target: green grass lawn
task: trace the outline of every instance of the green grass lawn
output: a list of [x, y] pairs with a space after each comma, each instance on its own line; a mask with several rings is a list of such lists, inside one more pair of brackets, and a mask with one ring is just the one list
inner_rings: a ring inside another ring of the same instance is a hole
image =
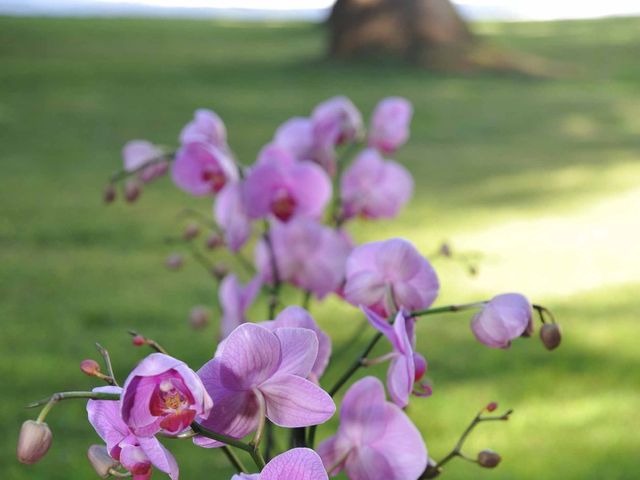
[[[640, 469], [638, 302], [640, 246], [640, 19], [478, 26], [491, 42], [574, 65], [573, 78], [545, 81], [485, 74], [461, 79], [392, 64], [333, 64], [322, 60], [323, 33], [319, 26], [234, 24], [202, 21], [17, 19], [0, 18], [0, 139], [2, 175], [0, 193], [0, 342], [2, 387], [0, 457], [4, 479], [93, 479], [84, 452], [97, 438], [87, 422], [82, 402], [60, 405], [48, 418], [56, 438], [48, 457], [35, 467], [20, 466], [13, 457], [19, 424], [34, 414], [21, 408], [28, 402], [59, 390], [89, 388], [93, 383], [78, 371], [79, 360], [95, 355], [92, 342], [98, 341], [111, 350], [118, 375], [124, 376], [145, 352], [133, 349], [125, 330], [135, 328], [149, 334], [196, 369], [212, 355], [218, 325], [193, 334], [185, 319], [192, 304], [215, 302], [214, 284], [194, 263], [178, 274], [165, 271], [163, 238], [182, 229], [175, 216], [183, 205], [210, 210], [210, 201], [190, 199], [165, 180], [147, 190], [138, 204], [102, 206], [101, 192], [108, 175], [119, 166], [121, 145], [131, 137], [171, 144], [196, 107], [216, 109], [227, 122], [232, 147], [246, 164], [283, 119], [308, 112], [318, 102], [337, 93], [348, 95], [368, 114], [379, 98], [395, 93], [410, 98], [416, 111], [411, 143], [397, 157], [414, 172], [418, 188], [410, 207], [392, 223], [357, 223], [351, 230], [359, 241], [405, 235], [427, 254], [446, 238], [461, 252], [483, 252], [478, 276], [471, 278], [458, 263], [435, 261], [444, 288], [437, 304], [471, 301], [504, 291], [521, 291], [552, 308], [563, 325], [566, 341], [551, 355], [537, 339], [517, 341], [510, 351], [493, 351], [477, 343], [470, 334], [467, 314], [424, 318], [418, 323], [419, 347], [429, 360], [435, 396], [412, 403], [409, 413], [425, 434], [431, 457], [442, 458], [477, 409], [493, 399], [516, 411], [510, 423], [483, 426], [470, 438], [469, 453], [488, 447], [500, 452], [505, 461], [493, 472], [461, 462], [452, 463], [444, 479], [635, 479]], [[184, 479], [228, 479], [232, 475], [221, 453], [176, 443], [168, 446], [176, 453]], [[334, 337], [338, 350], [361, 324], [357, 310], [333, 300], [313, 307], [317, 319]], [[328, 384], [349, 358], [341, 357], [325, 377]], [[266, 307], [260, 303], [253, 313], [260, 320]], [[323, 439], [331, 429], [323, 426], [318, 433]]]

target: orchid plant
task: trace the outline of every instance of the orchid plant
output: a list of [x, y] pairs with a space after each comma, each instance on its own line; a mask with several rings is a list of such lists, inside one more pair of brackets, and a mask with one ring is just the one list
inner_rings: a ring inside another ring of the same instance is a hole
[[[376, 105], [366, 134], [361, 114], [349, 98], [335, 97], [318, 105], [308, 117], [295, 117], [282, 124], [251, 166], [241, 164], [230, 149], [223, 120], [213, 111], [200, 109], [180, 133], [180, 146], [174, 153], [145, 140], [130, 141], [123, 149], [124, 168], [113, 176], [103, 196], [107, 204], [115, 200], [119, 183], [128, 202], [137, 201], [145, 185], [170, 172], [175, 185], [190, 195], [214, 199], [213, 217], [190, 210], [186, 212], [201, 223], [189, 225], [181, 238], [171, 242], [184, 247], [218, 282], [220, 332], [216, 352], [196, 371], [167, 352], [158, 342], [132, 331], [134, 344], [155, 349], [133, 369], [121, 386], [113, 372], [108, 351], [97, 345], [107, 370], [91, 359], [81, 361], [81, 371], [107, 384], [87, 391], [57, 393], [31, 406], [43, 406], [37, 419], [24, 422], [16, 451], [21, 462], [28, 464], [38, 462], [50, 447], [52, 435], [44, 420], [55, 404], [65, 399], [85, 399], [88, 419], [103, 443], [89, 447], [88, 457], [99, 477], [149, 479], [154, 468], [176, 480], [180, 476], [177, 462], [160, 440], [165, 437], [191, 440], [196, 447], [221, 451], [237, 471], [234, 480], [324, 480], [343, 471], [351, 480], [413, 480], [438, 477], [452, 458], [463, 458], [488, 469], [497, 466], [501, 456], [487, 449], [472, 458], [461, 450], [468, 435], [482, 421], [507, 420], [512, 412], [494, 414], [498, 404], [491, 402], [481, 409], [450, 452], [438, 461], [429, 457], [423, 436], [404, 411], [414, 397], [429, 397], [433, 392], [425, 377], [427, 362], [416, 346], [416, 322], [425, 315], [475, 309], [470, 328], [476, 339], [491, 348], [508, 348], [513, 340], [534, 333], [534, 311], [542, 324], [539, 336], [550, 351], [560, 344], [560, 330], [549, 310], [516, 293], [501, 294], [489, 300], [432, 308], [439, 291], [439, 279], [431, 263], [408, 240], [397, 238], [355, 245], [348, 232], [349, 222], [359, 217], [370, 221], [395, 217], [409, 200], [415, 184], [407, 168], [389, 158], [408, 140], [413, 107], [406, 99], [390, 96]], [[331, 360], [332, 340], [310, 312], [311, 299], [321, 300], [332, 294], [359, 309], [366, 321], [360, 333], [372, 338], [332, 386], [322, 380]], [[222, 264], [214, 264], [209, 256], [224, 248], [237, 258], [243, 272], [230, 272]], [[388, 361], [386, 385], [372, 375], [351, 383], [356, 371]], [[316, 427], [330, 420], [339, 410], [339, 426], [335, 434], [316, 444]], [[267, 298], [267, 320], [251, 323], [247, 312], [261, 295]], [[285, 283], [301, 290], [302, 305], [285, 305], [281, 289]], [[211, 313], [203, 306], [191, 311], [191, 324], [196, 329], [206, 324]], [[289, 448], [280, 452], [274, 440], [274, 427], [290, 430]], [[185, 259], [177, 252], [167, 259], [167, 268], [180, 269]], [[387, 353], [373, 359], [370, 354], [384, 337]], [[204, 227], [210, 231], [202, 250], [194, 243]], [[338, 409], [335, 402], [339, 391], [348, 387]], [[441, 255], [452, 256], [448, 245], [442, 246]], [[253, 261], [244, 253], [253, 247]]]

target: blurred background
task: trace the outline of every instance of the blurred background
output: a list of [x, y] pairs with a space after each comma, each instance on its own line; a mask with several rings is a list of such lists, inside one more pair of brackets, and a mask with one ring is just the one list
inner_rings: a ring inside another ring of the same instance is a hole
[[[47, 419], [55, 434], [52, 450], [40, 464], [28, 467], [15, 461], [15, 443], [21, 421], [36, 415], [22, 406], [56, 391], [91, 388], [92, 381], [79, 372], [79, 361], [96, 355], [93, 345], [97, 340], [111, 351], [116, 373], [123, 377], [146, 352], [133, 348], [126, 331], [132, 327], [156, 339], [196, 369], [212, 356], [218, 320], [195, 334], [186, 321], [191, 306], [216, 302], [215, 286], [206, 272], [190, 261], [180, 273], [167, 272], [162, 263], [172, 249], [162, 242], [167, 235], [179, 235], [185, 224], [175, 216], [187, 205], [209, 215], [210, 200], [193, 200], [165, 179], [149, 187], [136, 204], [102, 205], [102, 190], [110, 174], [121, 166], [120, 147], [133, 137], [176, 146], [178, 133], [197, 107], [214, 108], [226, 121], [232, 147], [243, 162], [250, 164], [281, 122], [294, 115], [307, 115], [318, 102], [337, 94], [348, 95], [367, 116], [382, 96], [405, 95], [416, 107], [411, 141], [396, 157], [414, 173], [417, 186], [411, 205], [393, 222], [358, 222], [349, 228], [358, 241], [404, 236], [430, 257], [445, 240], [458, 258], [471, 258], [478, 272], [472, 276], [465, 262], [438, 257], [433, 260], [444, 287], [437, 305], [478, 300], [506, 291], [519, 291], [554, 311], [565, 332], [560, 349], [547, 353], [537, 337], [517, 341], [509, 351], [493, 351], [476, 342], [469, 331], [469, 313], [422, 318], [418, 325], [419, 349], [428, 359], [435, 396], [413, 402], [408, 412], [424, 433], [431, 456], [437, 459], [447, 453], [476, 411], [491, 400], [516, 411], [509, 422], [481, 426], [468, 441], [468, 453], [491, 447], [505, 458], [494, 472], [462, 462], [452, 462], [442, 479], [634, 479], [638, 477], [640, 378], [638, 307], [640, 248], [640, 24], [638, 1], [578, 2], [479, 0], [450, 4], [444, 1], [352, 0], [328, 22], [332, 1], [258, 1], [179, 1], [0, 0], [0, 141], [2, 169], [0, 195], [0, 336], [2, 389], [0, 459], [5, 479], [94, 479], [84, 453], [98, 439], [86, 420], [82, 402], [60, 404]], [[177, 442], [168, 446], [176, 454], [184, 479], [231, 477], [222, 454]], [[338, 351], [362, 325], [357, 310], [332, 299], [312, 307], [317, 321], [332, 334]], [[339, 355], [325, 380], [330, 385], [350, 358]], [[257, 305], [253, 317], [261, 320], [264, 305]], [[322, 440], [336, 423], [318, 430]]]

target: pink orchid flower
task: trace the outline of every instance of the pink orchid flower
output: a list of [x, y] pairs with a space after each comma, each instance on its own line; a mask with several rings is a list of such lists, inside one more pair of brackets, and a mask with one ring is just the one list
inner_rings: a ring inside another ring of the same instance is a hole
[[306, 448], [294, 448], [275, 457], [266, 465], [260, 474], [242, 474], [234, 475], [231, 480], [329, 480], [321, 459], [317, 453], [310, 449]]
[[344, 289], [344, 294], [347, 301], [356, 306], [362, 305], [371, 309], [383, 317], [387, 317], [399, 307], [409, 311], [424, 309], [430, 306], [437, 296], [439, 289], [439, 282], [435, 271], [427, 259], [420, 255], [413, 245], [406, 240], [397, 238], [391, 240], [368, 243], [355, 248], [348, 258], [346, 268], [346, 283]]
[[336, 172], [336, 146], [345, 143], [356, 140], [362, 134], [362, 118], [360, 113], [350, 100], [345, 97], [334, 97], [318, 105], [314, 110], [310, 118], [300, 117], [295, 117], [287, 121], [278, 128], [274, 137], [274, 143], [290, 152], [298, 160], [309, 160], [318, 164], [332, 177]]
[[403, 411], [397, 405], [386, 401], [383, 384], [376, 377], [365, 377], [354, 384], [345, 394], [340, 413], [340, 425], [336, 435], [319, 444], [318, 452], [331, 477], [344, 470], [350, 480], [417, 480], [424, 471], [427, 464], [427, 450], [420, 433]]
[[233, 252], [237, 252], [244, 246], [251, 235], [252, 226], [251, 221], [247, 214], [246, 206], [243, 193], [243, 187], [241, 182], [233, 182], [227, 184], [218, 194], [214, 207], [214, 216], [218, 225], [224, 230], [224, 237], [228, 247]]
[[221, 320], [221, 339], [225, 338], [240, 325], [246, 322], [246, 312], [251, 306], [259, 292], [262, 285], [262, 280], [258, 275], [245, 285], [242, 285], [235, 274], [228, 274], [222, 281], [218, 292], [220, 304], [222, 308], [223, 312]]
[[194, 114], [194, 119], [183, 128], [180, 134], [180, 140], [182, 144], [187, 144], [196, 142], [210, 144], [223, 150], [227, 150], [227, 135], [226, 128], [221, 118], [213, 111], [206, 109], [197, 109]]
[[279, 147], [285, 149], [298, 161], [311, 161], [321, 166], [330, 176], [334, 176], [336, 172], [336, 143], [339, 132], [337, 128], [331, 128], [333, 124], [328, 124], [324, 127], [327, 131], [316, 127], [312, 118], [294, 117], [281, 125], [276, 132], [273, 143]]
[[400, 97], [389, 97], [380, 101], [376, 107], [372, 116], [368, 142], [369, 146], [377, 149], [386, 154], [394, 153], [400, 147], [405, 144], [409, 137], [409, 126], [413, 113], [413, 109], [411, 103], [405, 99]]
[[316, 138], [316, 143], [332, 143], [335, 145], [346, 143], [357, 139], [360, 135], [363, 129], [363, 123], [361, 114], [352, 102], [347, 98], [343, 96], [337, 96], [327, 100], [316, 106], [311, 116], [314, 128], [314, 134]]
[[395, 404], [402, 408], [406, 407], [409, 403], [409, 398], [412, 393], [418, 396], [428, 396], [432, 393], [430, 387], [426, 384], [419, 384], [417, 390], [414, 386], [415, 382], [420, 382], [426, 372], [427, 364], [423, 356], [415, 351], [415, 337], [414, 320], [406, 317], [405, 312], [398, 312], [393, 325], [368, 308], [361, 307], [371, 325], [386, 336], [393, 348], [392, 353], [382, 356], [379, 361], [386, 360], [391, 361], [387, 374], [387, 389], [392, 400]]
[[[301, 288], [313, 293], [320, 299], [339, 288], [344, 279], [346, 259], [352, 247], [346, 234], [334, 230], [309, 219], [301, 218], [285, 223], [273, 222], [270, 233], [271, 243], [274, 251], [279, 278]], [[270, 250], [263, 239], [256, 247], [256, 265], [265, 282], [270, 283], [274, 282], [273, 264]]]
[[[304, 427], [324, 423], [335, 413], [335, 405], [331, 397], [322, 389], [307, 379], [317, 358], [318, 340], [315, 332], [304, 328], [278, 328], [272, 332], [266, 328], [252, 323], [245, 323], [236, 328], [219, 347], [215, 357], [197, 371], [215, 404], [208, 419], [202, 419], [202, 425], [214, 431], [235, 438], [241, 438], [256, 430], [263, 415], [278, 426], [289, 428]], [[219, 447], [221, 443], [197, 436], [193, 441], [204, 448]]]
[[[89, 400], [87, 404], [88, 419], [98, 434], [106, 444], [109, 455], [131, 473], [134, 480], [148, 480], [151, 476], [153, 466], [168, 474], [172, 480], [177, 480], [179, 475], [179, 469], [174, 457], [155, 437], [137, 437], [122, 420], [120, 412], [120, 402], [109, 400]], [[93, 392], [122, 393], [121, 387], [106, 386], [95, 388]]]
[[128, 172], [139, 171], [138, 177], [144, 182], [149, 182], [163, 175], [167, 172], [169, 165], [168, 161], [157, 161], [143, 168], [144, 165], [151, 161], [162, 157], [164, 153], [161, 148], [146, 140], [131, 140], [124, 145], [122, 152], [124, 166], [124, 170]]
[[184, 145], [177, 151], [172, 171], [173, 181], [178, 187], [195, 196], [203, 196], [215, 194], [222, 190], [227, 183], [236, 181], [238, 177], [238, 171], [233, 159], [223, 150], [215, 146], [201, 142], [193, 142]]
[[257, 219], [272, 215], [285, 223], [295, 216], [303, 216], [319, 219], [322, 215], [325, 207], [331, 198], [332, 192], [331, 181], [326, 172], [317, 165], [308, 161], [298, 161], [286, 150], [272, 143], [264, 148], [260, 155], [256, 166], [248, 173], [244, 187], [247, 211], [250, 218]]
[[160, 431], [170, 434], [177, 434], [188, 428], [195, 417], [207, 418], [212, 407], [212, 402], [199, 377], [183, 362], [164, 354], [154, 353], [142, 360], [126, 379], [121, 400], [122, 418], [137, 437], [149, 437]]
[[313, 123], [311, 119], [307, 117], [293, 117], [278, 127], [274, 136], [273, 143], [289, 152], [298, 160], [313, 160], [314, 156], [313, 151], [315, 147], [315, 142], [313, 134]]
[[280, 312], [274, 320], [262, 322], [261, 324], [270, 330], [274, 331], [279, 328], [305, 328], [311, 330], [316, 334], [318, 341], [318, 352], [316, 360], [311, 370], [311, 374], [309, 378], [316, 383], [323, 374], [329, 362], [332, 349], [332, 345], [330, 337], [324, 332], [319, 327], [308, 311], [301, 307], [297, 306], [289, 306]]
[[346, 219], [359, 215], [365, 218], [393, 218], [410, 199], [413, 191], [414, 183], [411, 174], [401, 165], [392, 161], [385, 161], [375, 149], [366, 149], [358, 155], [342, 176], [341, 185], [342, 217]]
[[532, 321], [532, 308], [528, 299], [523, 295], [516, 293], [508, 293], [495, 296], [472, 318], [471, 329], [477, 339], [486, 346], [493, 348], [507, 348], [511, 346], [511, 341], [525, 333]]

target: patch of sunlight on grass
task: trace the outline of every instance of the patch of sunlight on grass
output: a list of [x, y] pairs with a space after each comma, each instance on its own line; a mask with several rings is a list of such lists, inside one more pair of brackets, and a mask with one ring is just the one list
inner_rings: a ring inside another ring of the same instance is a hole
[[460, 239], [462, 249], [478, 249], [497, 260], [482, 266], [481, 275], [484, 283], [500, 290], [517, 288], [530, 294], [548, 297], [560, 297], [605, 286], [621, 285], [638, 279], [637, 263], [630, 260], [640, 258], [640, 244], [637, 240], [640, 233], [640, 188], [635, 188], [590, 205], [570, 215], [549, 215], [511, 221], [475, 232], [470, 232]]
[[559, 128], [568, 135], [577, 139], [582, 139], [586, 140], [591, 138], [600, 131], [599, 125], [591, 118], [584, 115], [574, 114], [569, 114], [559, 119]]

